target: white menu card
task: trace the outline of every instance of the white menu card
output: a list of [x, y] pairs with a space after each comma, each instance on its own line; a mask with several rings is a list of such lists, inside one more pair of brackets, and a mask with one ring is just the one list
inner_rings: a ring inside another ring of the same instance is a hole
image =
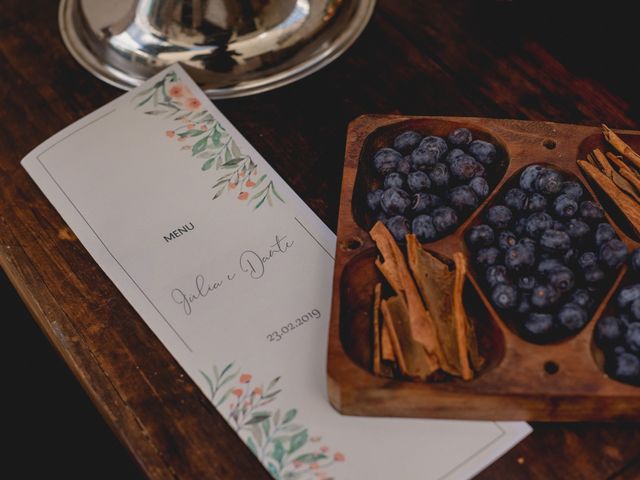
[[530, 432], [528, 424], [519, 422], [484, 422], [352, 417], [339, 415], [328, 402], [326, 390], [326, 356], [335, 245], [334, 235], [209, 100], [179, 66], [173, 66], [131, 91], [70, 126], [35, 149], [21, 163], [100, 266], [272, 476], [277, 479], [437, 479], [468, 478], [492, 462]]

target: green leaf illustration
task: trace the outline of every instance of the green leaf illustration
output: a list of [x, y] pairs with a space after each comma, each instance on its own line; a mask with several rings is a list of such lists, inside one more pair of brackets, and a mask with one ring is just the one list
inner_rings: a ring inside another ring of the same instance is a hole
[[266, 437], [268, 437], [270, 432], [270, 422], [266, 420], [264, 422], [263, 420], [260, 424], [263, 430]]
[[211, 394], [211, 396], [212, 398], [215, 392], [214, 386], [212, 381], [206, 373], [201, 370], [200, 371], [201, 375], [203, 376], [207, 383], [209, 387]]
[[274, 447], [273, 451], [271, 455], [272, 458], [277, 461], [281, 469], [283, 466], [283, 459], [285, 452], [285, 450], [282, 442], [280, 441], [275, 441], [274, 443]]
[[289, 423], [295, 417], [297, 413], [297, 410], [295, 409], [289, 409], [291, 410], [287, 411], [283, 419], [283, 422], [281, 423], [285, 424]]
[[247, 440], [247, 444], [249, 448], [255, 456], [258, 456], [258, 453], [257, 448], [251, 437], [248, 437]]
[[192, 148], [192, 155], [196, 155], [201, 152], [204, 151], [207, 145], [208, 139], [210, 137], [206, 137], [201, 139], [194, 144]]
[[278, 470], [276, 466], [272, 463], [268, 463], [267, 466], [267, 470], [272, 476], [275, 480], [279, 480], [280, 478]]
[[216, 158], [217, 157], [212, 157], [210, 158], [204, 162], [201, 168], [204, 171], [210, 169], [214, 162]]
[[291, 440], [289, 448], [288, 453], [291, 454], [301, 448], [307, 442], [308, 438], [308, 433], [306, 429], [294, 435]]
[[294, 461], [298, 461], [298, 462], [310, 464], [327, 458], [328, 457], [324, 454], [320, 453], [307, 453], [299, 456], [294, 459]]
[[258, 446], [262, 446], [263, 442], [263, 436], [262, 431], [259, 426], [260, 425], [254, 424], [252, 425], [244, 425], [248, 427], [257, 443]]
[[271, 414], [267, 412], [255, 412], [252, 417], [246, 424], [247, 425], [251, 425], [260, 423], [269, 418], [270, 418]]

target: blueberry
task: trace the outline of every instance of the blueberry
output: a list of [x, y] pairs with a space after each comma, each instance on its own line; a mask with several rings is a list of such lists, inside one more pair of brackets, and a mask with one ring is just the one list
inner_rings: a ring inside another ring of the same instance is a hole
[[518, 302], [516, 310], [518, 313], [524, 315], [524, 314], [528, 314], [531, 310], [530, 296], [526, 295], [521, 295]]
[[422, 192], [428, 190], [431, 186], [431, 181], [426, 173], [422, 171], [415, 171], [410, 173], [407, 177], [407, 184], [409, 188], [412, 192]]
[[553, 205], [553, 210], [558, 217], [563, 218], [570, 218], [574, 216], [577, 212], [578, 208], [578, 204], [574, 198], [566, 194], [560, 194], [555, 198]]
[[391, 187], [385, 190], [382, 196], [380, 204], [385, 213], [390, 216], [398, 215], [404, 214], [409, 207], [411, 202], [408, 194], [403, 190]]
[[516, 235], [520, 237], [526, 235], [526, 221], [527, 221], [526, 217], [521, 217], [516, 220], [515, 226], [514, 224], [513, 230]]
[[588, 200], [580, 203], [579, 209], [579, 213], [580, 217], [588, 223], [595, 224], [602, 222], [604, 219], [604, 212], [600, 206], [593, 202]]
[[537, 266], [537, 274], [543, 278], [547, 278], [548, 275], [554, 270], [564, 267], [564, 266], [560, 261], [555, 258], [549, 258], [551, 259], [546, 259], [539, 262]]
[[593, 302], [590, 293], [583, 289], [577, 289], [572, 293], [571, 298], [571, 302], [576, 304], [583, 308], [588, 309], [590, 308]]
[[626, 327], [622, 323], [619, 318], [612, 316], [606, 316], [599, 320], [595, 329], [595, 338], [598, 345], [602, 347], [610, 347], [619, 343], [624, 337]]
[[581, 254], [578, 259], [578, 264], [584, 271], [597, 265], [597, 260], [598, 262], [597, 256], [594, 252], [588, 251]]
[[442, 205], [442, 199], [438, 196], [434, 194], [428, 193], [417, 193], [412, 196], [411, 211], [415, 214], [420, 214], [425, 213], [429, 211]]
[[470, 180], [468, 184], [469, 186], [480, 200], [482, 200], [488, 196], [490, 189], [489, 185], [486, 180], [482, 177], [475, 177]]
[[465, 236], [465, 240], [467, 245], [470, 250], [478, 250], [479, 248], [488, 247], [493, 244], [495, 237], [493, 229], [487, 225], [482, 224], [469, 228]]
[[544, 169], [544, 167], [540, 165], [531, 165], [524, 169], [520, 176], [519, 182], [520, 188], [527, 192], [531, 193], [535, 191], [535, 182], [538, 176]]
[[596, 227], [595, 239], [596, 245], [599, 247], [604, 243], [612, 239], [617, 238], [617, 234], [613, 228], [609, 223], [601, 223]]
[[472, 189], [466, 185], [455, 187], [449, 191], [448, 201], [450, 206], [454, 208], [458, 212], [464, 214], [472, 211], [476, 209], [479, 203], [478, 199]]
[[635, 322], [640, 322], [640, 299], [636, 299], [631, 303], [629, 311], [631, 315]]
[[514, 212], [521, 212], [524, 208], [527, 200], [527, 196], [525, 192], [518, 188], [512, 188], [507, 191], [505, 195], [503, 200], [504, 204], [508, 207]]
[[411, 152], [411, 157], [414, 168], [422, 170], [434, 165], [445, 155], [448, 149], [445, 140], [439, 137], [429, 136], [422, 139], [418, 146]]
[[485, 165], [491, 165], [495, 161], [497, 153], [494, 145], [488, 142], [480, 140], [473, 140], [469, 145], [468, 149], [468, 153], [481, 163]]
[[522, 237], [518, 242], [518, 243], [523, 245], [530, 249], [534, 254], [536, 251], [537, 245], [535, 241], [529, 237]]
[[617, 296], [617, 304], [620, 309], [626, 309], [633, 302], [640, 297], [640, 283], [638, 284], [634, 284], [621, 288]]
[[611, 374], [616, 378], [622, 381], [637, 384], [640, 379], [640, 359], [634, 354], [626, 352], [616, 355]]
[[385, 224], [388, 221], [389, 217], [384, 211], [379, 211], [376, 215], [376, 220], [379, 221], [380, 221]]
[[562, 183], [562, 187], [560, 191], [561, 193], [572, 197], [575, 201], [579, 201], [582, 197], [584, 192], [582, 186], [578, 182], [572, 181], [566, 181]]
[[499, 284], [494, 287], [491, 294], [491, 298], [493, 305], [502, 310], [508, 310], [512, 309], [516, 306], [517, 302], [517, 292], [516, 288], [512, 285], [503, 283], [504, 284]]
[[407, 175], [411, 172], [412, 168], [412, 164], [410, 160], [410, 156], [404, 156], [403, 159], [398, 162], [396, 169], [397, 172], [402, 174]]
[[402, 155], [396, 151], [392, 149], [388, 148], [384, 148], [377, 151], [373, 159], [374, 166], [376, 170], [380, 175], [384, 176], [396, 170], [398, 162], [402, 161]]
[[458, 217], [456, 213], [452, 208], [448, 207], [438, 207], [432, 211], [433, 223], [435, 227], [437, 232], [441, 234], [450, 232], [456, 228], [458, 224]]
[[428, 215], [417, 215], [413, 220], [411, 227], [412, 227], [412, 231], [417, 237], [420, 242], [423, 243], [429, 242], [434, 240], [437, 238], [437, 234], [436, 230], [434, 226], [432, 217]]
[[634, 352], [640, 352], [640, 323], [631, 323], [628, 327], [625, 336], [625, 342], [628, 349]]
[[475, 257], [475, 261], [477, 265], [483, 268], [487, 268], [500, 262], [501, 260], [501, 251], [494, 247], [486, 247], [478, 250]]
[[637, 274], [640, 274], [640, 248], [639, 248], [632, 252], [629, 259], [629, 264], [631, 271]]
[[472, 134], [469, 129], [463, 128], [458, 128], [449, 133], [447, 139], [452, 146], [457, 147], [464, 147], [468, 145], [472, 142]]
[[531, 213], [540, 212], [544, 212], [547, 207], [547, 199], [543, 195], [536, 193], [532, 193], [529, 197], [526, 204], [526, 211]]
[[380, 202], [383, 194], [383, 190], [379, 189], [367, 193], [367, 205], [369, 209], [373, 212], [377, 212], [380, 208]]
[[509, 279], [508, 273], [506, 267], [503, 265], [496, 264], [489, 267], [486, 272], [485, 278], [490, 287], [492, 288], [501, 283], [511, 283]]
[[581, 242], [588, 236], [590, 232], [590, 227], [586, 223], [581, 220], [577, 219], [570, 219], [566, 224], [566, 231], [573, 241]]
[[409, 225], [407, 219], [401, 215], [397, 215], [392, 217], [386, 222], [386, 226], [395, 239], [399, 243], [404, 244], [406, 235], [410, 233], [409, 229]]
[[593, 267], [589, 268], [584, 271], [584, 275], [585, 281], [589, 284], [595, 285], [603, 281], [605, 277], [604, 271], [598, 266]]
[[534, 287], [532, 293], [531, 302], [534, 307], [539, 308], [546, 308], [551, 306], [557, 302], [560, 298], [560, 294], [553, 286], [549, 285], [538, 285]]
[[506, 250], [513, 246], [517, 243], [517, 237], [513, 232], [506, 230], [499, 232], [498, 239], [498, 247], [502, 250]]
[[436, 163], [433, 167], [428, 173], [430, 179], [434, 188], [438, 188], [443, 189], [448, 187], [450, 179], [449, 168], [443, 163]]
[[567, 303], [560, 308], [557, 315], [558, 320], [563, 327], [570, 332], [577, 332], [582, 329], [587, 322], [588, 319], [586, 311], [578, 305], [571, 303]]
[[403, 154], [408, 154], [418, 146], [422, 139], [422, 135], [417, 132], [409, 130], [402, 133], [395, 137], [393, 144], [393, 148], [399, 152]]
[[451, 149], [444, 159], [443, 162], [449, 165], [451, 164], [454, 159], [460, 156], [465, 155], [464, 151], [458, 148]]
[[574, 248], [570, 248], [563, 254], [562, 259], [566, 266], [567, 265], [573, 265], [576, 263], [579, 256], [580, 255], [578, 250]]
[[547, 313], [531, 312], [525, 320], [522, 325], [525, 336], [534, 339], [542, 340], [549, 336], [553, 330], [553, 316]]
[[538, 212], [530, 215], [527, 219], [527, 223], [525, 228], [527, 235], [531, 237], [536, 239], [541, 237], [544, 232], [552, 227], [553, 221], [550, 215], [545, 212]]
[[488, 224], [494, 228], [499, 230], [508, 228], [512, 221], [513, 215], [511, 211], [508, 207], [501, 205], [497, 205], [490, 208], [489, 209], [486, 215], [486, 219]]
[[552, 229], [564, 232], [566, 232], [567, 228], [566, 228], [565, 224], [558, 220], [554, 220], [552, 225]]
[[543, 232], [540, 238], [539, 243], [543, 250], [553, 253], [558, 253], [567, 251], [571, 246], [571, 239], [567, 232], [550, 229]]
[[465, 155], [460, 155], [452, 159], [450, 163], [451, 174], [459, 181], [468, 181], [475, 177], [483, 177], [485, 173], [484, 167], [471, 156], [464, 154]]
[[525, 276], [521, 276], [518, 280], [518, 287], [521, 291], [530, 292], [532, 291], [535, 286], [536, 282], [535, 277], [532, 275], [523, 275]]
[[531, 249], [522, 244], [516, 244], [505, 251], [505, 257], [504, 261], [507, 268], [512, 271], [519, 272], [525, 271], [533, 267], [535, 263], [535, 254]]
[[617, 269], [626, 262], [628, 254], [628, 249], [625, 243], [618, 239], [614, 238], [605, 242], [600, 246], [599, 253], [599, 261], [610, 269]]
[[393, 172], [385, 176], [383, 184], [385, 189], [391, 188], [392, 187], [401, 189], [405, 189], [406, 179], [402, 173]]
[[575, 282], [575, 278], [574, 274], [570, 268], [562, 266], [564, 267], [559, 267], [550, 271], [547, 277], [549, 284], [555, 288], [560, 294], [566, 293], [573, 289]]
[[535, 190], [542, 195], [554, 195], [558, 193], [562, 187], [563, 180], [561, 174], [551, 169], [546, 168], [542, 170], [535, 180]]

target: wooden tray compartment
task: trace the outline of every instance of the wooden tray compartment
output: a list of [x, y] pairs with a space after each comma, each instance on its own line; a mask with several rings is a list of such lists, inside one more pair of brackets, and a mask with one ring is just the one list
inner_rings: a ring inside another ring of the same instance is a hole
[[[497, 314], [479, 286], [471, 268], [467, 281], [465, 300], [468, 310], [474, 312], [476, 325], [480, 331], [481, 347], [490, 362], [471, 383], [458, 380], [428, 383], [379, 377], [370, 373], [371, 347], [370, 323], [373, 287], [380, 277], [373, 264], [376, 254], [375, 247], [367, 232], [373, 221], [365, 211], [365, 194], [372, 176], [370, 162], [373, 150], [390, 145], [394, 135], [409, 128], [425, 134], [442, 135], [459, 126], [469, 127], [477, 138], [491, 139], [499, 148], [501, 167], [490, 183], [494, 188], [482, 205], [451, 234], [424, 247], [439, 255], [450, 258], [453, 252], [465, 249], [463, 234], [495, 199], [513, 176], [529, 163], [547, 163], [577, 178], [607, 209], [610, 221], [629, 248], [638, 248], [637, 242], [617, 209], [611, 208], [602, 192], [594, 192], [574, 161], [596, 147], [605, 147], [599, 128], [551, 123], [477, 118], [377, 116], [361, 116], [349, 125], [338, 227], [338, 237], [328, 353], [328, 389], [331, 403], [342, 413], [356, 415], [502, 420], [568, 421], [640, 420], [640, 388], [623, 384], [611, 379], [603, 373], [592, 339], [595, 325], [623, 278], [627, 267], [622, 269], [586, 327], [575, 336], [550, 345], [537, 345], [523, 340]], [[622, 130], [619, 135], [634, 148], [640, 148], [640, 132]]]

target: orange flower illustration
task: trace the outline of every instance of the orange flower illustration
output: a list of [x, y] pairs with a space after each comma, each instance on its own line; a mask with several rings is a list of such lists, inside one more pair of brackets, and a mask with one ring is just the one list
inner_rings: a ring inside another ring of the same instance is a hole
[[237, 184], [236, 182], [229, 182], [228, 186], [231, 190], [232, 189], [236, 188]]
[[232, 394], [238, 397], [239, 397], [243, 394], [243, 390], [240, 388], [236, 388], [232, 390]]
[[175, 131], [173, 130], [167, 130], [166, 132], [166, 136], [170, 138], [173, 138], [175, 135]]
[[258, 387], [257, 387], [253, 390], [253, 394], [257, 396], [262, 395], [263, 391], [262, 388]]
[[244, 191], [239, 193], [238, 198], [240, 200], [246, 200], [248, 197], [248, 192]]
[[249, 383], [251, 380], [252, 376], [249, 374], [245, 374], [247, 373], [243, 374], [242, 374], [239, 379], [240, 383]]
[[203, 131], [207, 131], [208, 129], [207, 125], [203, 124], [201, 126], [200, 124], [200, 129]]
[[312, 436], [311, 438], [310, 436], [310, 441], [313, 442], [318, 442], [322, 439], [321, 438], [320, 436]]
[[169, 96], [176, 98], [184, 96], [186, 92], [186, 88], [182, 85], [181, 84], [178, 84], [171, 86], [168, 91]]
[[249, 188], [255, 187], [256, 183], [249, 179], [245, 182], [245, 186]]
[[196, 126], [192, 123], [188, 123], [190, 124], [187, 124], [187, 128], [192, 129]]
[[345, 460], [345, 456], [340, 452], [336, 452], [334, 455], [334, 460], [338, 462], [344, 461]]
[[327, 453], [329, 450], [330, 449], [326, 446], [322, 446], [320, 449], [321, 452], [323, 453]]
[[185, 105], [187, 109], [192, 111], [196, 110], [201, 106], [201, 102], [197, 99], [194, 97], [190, 97], [190, 98], [186, 100]]
[[315, 470], [317, 470], [319, 468], [319, 464], [317, 463], [313, 463], [310, 465], [310, 469]]

